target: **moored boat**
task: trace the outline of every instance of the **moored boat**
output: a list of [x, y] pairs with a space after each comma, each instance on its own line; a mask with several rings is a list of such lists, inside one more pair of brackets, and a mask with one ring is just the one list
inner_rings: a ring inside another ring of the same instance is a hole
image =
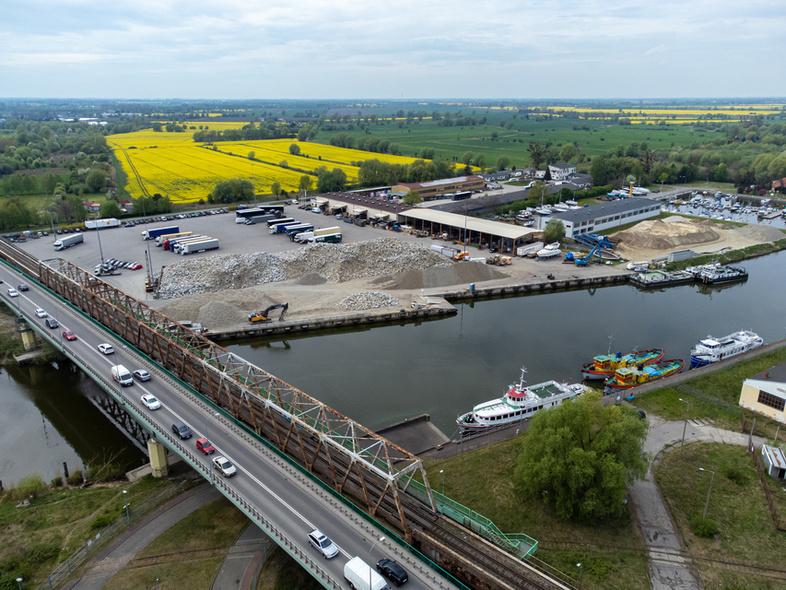
[[685, 367], [685, 361], [682, 359], [668, 359], [670, 360], [661, 361], [647, 365], [634, 367], [627, 367], [619, 369], [611, 376], [606, 379], [605, 384], [605, 394], [611, 393], [615, 390], [626, 389], [667, 377], [680, 372]]
[[706, 284], [716, 284], [747, 280], [748, 276], [747, 270], [741, 267], [719, 265], [715, 266], [700, 273], [696, 279]]
[[640, 287], [647, 288], [678, 285], [679, 284], [689, 283], [694, 281], [694, 275], [686, 271], [676, 271], [655, 270], [638, 273], [629, 277], [629, 281]]
[[580, 383], [566, 384], [550, 380], [530, 386], [525, 386], [524, 376], [527, 370], [522, 367], [520, 380], [518, 384], [510, 385], [503, 397], [485, 402], [474, 407], [471, 411], [457, 417], [457, 424], [462, 431], [480, 431], [522, 421], [531, 418], [535, 413], [558, 405], [567, 399], [571, 399], [587, 391], [588, 387]]
[[695, 368], [711, 364], [759, 347], [763, 345], [763, 339], [755, 333], [750, 331], [740, 330], [722, 338], [715, 338], [711, 336], [701, 340], [691, 351], [690, 368]]
[[618, 351], [615, 355], [608, 354], [595, 356], [592, 362], [583, 365], [582, 370], [582, 378], [586, 380], [592, 380], [605, 379], [614, 374], [617, 369], [650, 364], [661, 360], [664, 354], [664, 350], [659, 348], [636, 351], [623, 355]]

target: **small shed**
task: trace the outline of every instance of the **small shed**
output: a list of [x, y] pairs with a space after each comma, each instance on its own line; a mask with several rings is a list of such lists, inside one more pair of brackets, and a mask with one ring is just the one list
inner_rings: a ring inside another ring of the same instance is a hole
[[783, 480], [786, 475], [786, 457], [780, 448], [766, 445], [762, 445], [761, 449], [763, 462], [766, 470], [769, 475], [776, 479]]

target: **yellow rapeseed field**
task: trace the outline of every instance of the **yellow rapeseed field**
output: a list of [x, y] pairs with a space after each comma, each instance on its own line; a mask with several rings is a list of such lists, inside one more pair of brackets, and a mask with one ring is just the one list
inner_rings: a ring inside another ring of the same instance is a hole
[[[374, 153], [288, 139], [235, 142], [218, 142], [211, 146], [194, 143], [192, 130], [179, 133], [148, 130], [110, 136], [106, 139], [129, 177], [125, 188], [134, 198], [158, 193], [169, 197], [173, 203], [195, 202], [206, 198], [218, 182], [239, 177], [253, 182], [258, 194], [270, 193], [273, 183], [278, 182], [281, 188], [288, 191], [297, 191], [301, 176], [321, 166], [343, 169], [349, 182], [357, 182], [358, 168], [350, 163], [377, 158], [387, 163], [407, 164], [413, 162], [413, 158]], [[245, 123], [211, 122], [206, 126], [219, 130], [242, 127]], [[290, 154], [290, 146], [294, 143], [300, 147], [301, 153], [297, 156]], [[254, 161], [248, 158], [249, 152], [254, 152]]]

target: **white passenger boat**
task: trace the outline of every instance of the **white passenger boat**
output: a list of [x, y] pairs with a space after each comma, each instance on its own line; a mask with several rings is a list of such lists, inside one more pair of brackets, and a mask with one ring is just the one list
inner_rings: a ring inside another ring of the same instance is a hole
[[558, 241], [545, 246], [543, 249], [539, 250], [536, 254], [538, 258], [550, 258], [561, 255], [560, 245]]
[[691, 351], [690, 363], [691, 369], [711, 364], [754, 349], [763, 345], [763, 339], [751, 331], [740, 330], [722, 338], [715, 338], [711, 336], [701, 340]]
[[521, 367], [521, 378], [518, 384], [510, 385], [504, 396], [475, 406], [472, 411], [458, 417], [457, 424], [460, 429], [467, 431], [480, 431], [522, 421], [533, 416], [536, 412], [556, 406], [566, 399], [571, 399], [591, 389], [581, 383], [567, 384], [561, 383], [551, 380], [531, 386], [525, 386], [524, 376], [527, 368]]

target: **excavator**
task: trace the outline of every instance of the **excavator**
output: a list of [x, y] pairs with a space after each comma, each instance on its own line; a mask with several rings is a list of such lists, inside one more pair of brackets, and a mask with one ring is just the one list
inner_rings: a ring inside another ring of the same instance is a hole
[[281, 303], [272, 305], [263, 311], [255, 312], [249, 314], [249, 321], [252, 323], [257, 323], [273, 321], [270, 316], [270, 312], [280, 308], [281, 312], [277, 321], [283, 321], [285, 315], [288, 309], [288, 303]]

